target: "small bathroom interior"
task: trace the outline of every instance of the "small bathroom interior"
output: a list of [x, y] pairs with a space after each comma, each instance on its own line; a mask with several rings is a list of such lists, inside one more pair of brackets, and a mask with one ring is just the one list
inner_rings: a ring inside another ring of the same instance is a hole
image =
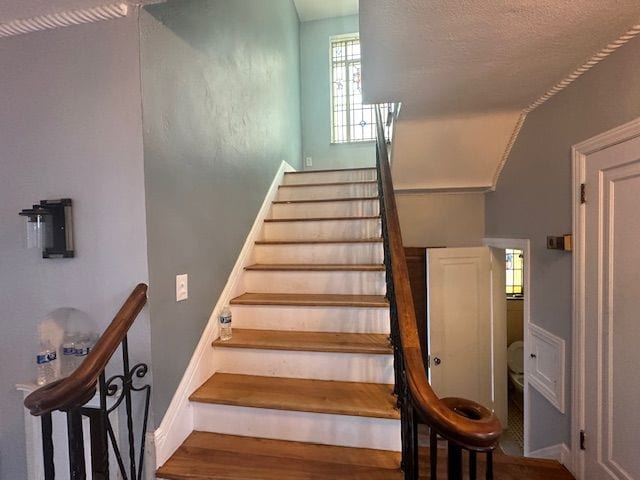
[[526, 294], [524, 282], [524, 265], [525, 259], [522, 250], [514, 249], [505, 249], [506, 265], [507, 326], [507, 351], [508, 377], [508, 425], [505, 429], [501, 444], [502, 449], [509, 455], [522, 456], [524, 455], [524, 319], [524, 299]]

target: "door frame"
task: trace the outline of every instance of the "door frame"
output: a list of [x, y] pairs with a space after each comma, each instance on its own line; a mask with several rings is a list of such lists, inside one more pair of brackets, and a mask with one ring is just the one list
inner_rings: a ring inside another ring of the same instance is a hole
[[581, 185], [585, 182], [587, 157], [592, 154], [623, 142], [640, 137], [640, 117], [627, 123], [612, 129], [572, 146], [572, 196], [573, 218], [573, 236], [574, 250], [572, 280], [573, 313], [572, 318], [572, 403], [571, 422], [572, 462], [571, 469], [577, 480], [584, 479], [584, 452], [579, 448], [580, 432], [584, 427], [585, 398], [584, 394], [585, 382], [585, 350], [584, 346], [585, 338], [585, 206], [581, 202]]
[[[525, 258], [523, 275], [524, 279], [525, 291], [523, 309], [524, 350], [525, 354], [529, 351], [531, 343], [530, 336], [530, 308], [532, 296], [532, 290], [530, 278], [531, 253], [530, 240], [519, 238], [508, 238], [486, 237], [483, 240], [483, 245], [503, 249], [517, 249], [522, 250]], [[530, 454], [530, 443], [529, 439], [530, 435], [531, 415], [530, 402], [530, 387], [528, 377], [527, 368], [525, 368], [524, 377], [524, 421], [523, 430], [524, 442], [523, 455], [527, 458]]]

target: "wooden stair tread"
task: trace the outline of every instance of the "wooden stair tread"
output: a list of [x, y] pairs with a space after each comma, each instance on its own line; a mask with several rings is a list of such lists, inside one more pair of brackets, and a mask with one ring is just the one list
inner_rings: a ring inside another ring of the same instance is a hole
[[266, 219], [263, 221], [267, 223], [288, 222], [294, 222], [327, 221], [346, 221], [348, 220], [353, 221], [377, 219], [382, 218], [378, 215], [372, 215], [370, 216], [360, 216], [326, 217], [299, 218], [288, 218]]
[[384, 240], [381, 238], [369, 238], [367, 239], [351, 239], [339, 240], [341, 239], [334, 240], [330, 239], [322, 240], [259, 240], [254, 243], [257, 245], [279, 245], [302, 244], [308, 245], [315, 244], [346, 244], [369, 243], [380, 243]]
[[196, 402], [271, 409], [381, 418], [399, 419], [399, 412], [395, 407], [395, 398], [392, 385], [277, 377], [216, 373], [191, 395], [190, 400]]
[[316, 332], [266, 330], [234, 329], [232, 339], [225, 341], [217, 340], [213, 342], [213, 347], [232, 348], [246, 348], [276, 350], [324, 352], [347, 353], [380, 354], [388, 354], [392, 353], [388, 335], [382, 334]]
[[339, 172], [348, 172], [353, 171], [372, 170], [376, 170], [375, 166], [370, 167], [356, 167], [337, 169], [327, 169], [309, 170], [295, 171], [285, 172], [285, 175], [293, 175], [304, 174], [316, 173]]
[[245, 293], [233, 299], [230, 303], [236, 305], [281, 305], [304, 306], [325, 306], [348, 307], [363, 307], [388, 308], [389, 304], [385, 297], [381, 295], [356, 295], [334, 294], [301, 294], [279, 293]]
[[396, 452], [359, 448], [343, 447], [288, 441], [218, 434], [197, 431], [192, 433], [165, 464], [156, 473], [157, 477], [172, 480], [184, 480], [188, 479], [203, 480], [301, 480], [305, 479], [402, 480], [403, 476], [399, 468], [400, 454]]
[[368, 196], [364, 197], [343, 197], [339, 198], [319, 199], [311, 199], [289, 200], [278, 200], [271, 202], [274, 204], [287, 204], [310, 203], [335, 202], [340, 202], [363, 201], [368, 201], [379, 200], [379, 197], [375, 196]]
[[384, 271], [384, 264], [255, 264], [245, 267], [245, 270], [254, 271], [370, 271]]
[[371, 184], [376, 184], [379, 182], [376, 180], [356, 180], [352, 181], [330, 182], [313, 183], [291, 184], [282, 184], [277, 188], [291, 188], [314, 187], [337, 186], [348, 185]]

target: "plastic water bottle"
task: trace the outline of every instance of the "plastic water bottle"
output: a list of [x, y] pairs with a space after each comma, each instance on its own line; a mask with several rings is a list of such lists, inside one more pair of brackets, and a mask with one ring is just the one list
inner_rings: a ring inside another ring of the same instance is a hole
[[76, 346], [76, 351], [75, 355], [76, 359], [76, 364], [75, 368], [79, 367], [80, 365], [91, 350], [92, 344], [90, 336], [84, 335], [77, 341]]
[[40, 350], [36, 357], [37, 365], [37, 378], [36, 383], [39, 385], [43, 385], [52, 381], [55, 380], [56, 370], [56, 364], [57, 354], [48, 340], [41, 343]]
[[220, 314], [220, 340], [225, 341], [232, 339], [232, 315], [228, 307], [224, 307]]
[[76, 368], [78, 364], [76, 354], [77, 345], [79, 338], [78, 332], [70, 332], [65, 335], [62, 347], [61, 370], [61, 376], [69, 376]]

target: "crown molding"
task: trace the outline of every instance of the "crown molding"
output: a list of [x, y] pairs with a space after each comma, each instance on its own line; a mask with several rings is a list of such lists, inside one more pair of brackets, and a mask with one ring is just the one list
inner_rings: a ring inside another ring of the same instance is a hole
[[26, 34], [39, 31], [61, 28], [76, 25], [120, 18], [127, 16], [129, 12], [129, 5], [122, 2], [109, 4], [83, 9], [79, 9], [15, 20], [5, 23], [0, 23], [0, 38]]
[[527, 115], [536, 109], [558, 93], [565, 89], [575, 81], [618, 49], [640, 34], [640, 23], [632, 27], [620, 37], [599, 51], [583, 64], [551, 88], [523, 110], [513, 132], [494, 175], [491, 191], [495, 191], [499, 178], [510, 155], [511, 151], [517, 140], [526, 119]]

